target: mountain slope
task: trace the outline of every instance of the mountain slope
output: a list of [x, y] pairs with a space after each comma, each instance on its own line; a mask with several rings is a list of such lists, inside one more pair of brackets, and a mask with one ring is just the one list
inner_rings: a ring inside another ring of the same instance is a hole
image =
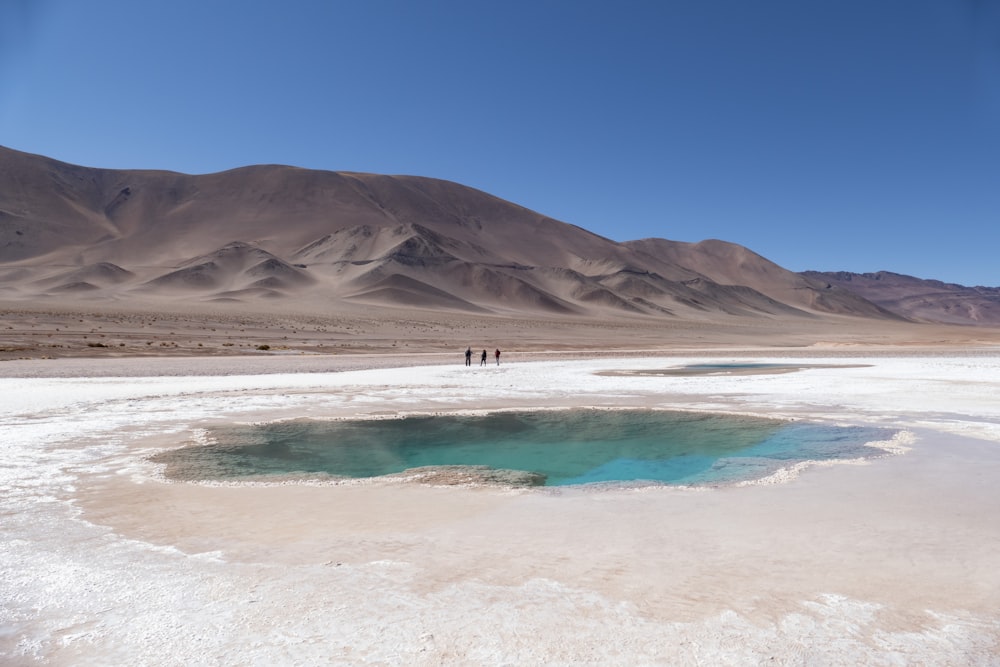
[[664, 239], [645, 239], [624, 244], [643, 255], [660, 258], [700, 273], [711, 281], [723, 285], [741, 285], [750, 287], [771, 298], [787, 305], [813, 311], [870, 317], [903, 319], [897, 314], [870, 302], [848, 290], [837, 289], [785, 269], [742, 246], [718, 240], [708, 240], [696, 243], [677, 242]]
[[274, 165], [251, 166], [208, 175], [85, 168], [0, 147], [0, 292], [8, 299], [56, 298], [71, 291], [76, 299], [113, 300], [118, 304], [154, 299], [251, 302], [262, 297], [325, 308], [348, 303], [489, 312], [586, 316], [613, 313], [621, 316], [667, 318], [860, 316], [893, 319], [897, 316], [853, 294], [787, 271], [744, 248], [719, 241], [685, 244], [659, 239], [619, 243], [460, 184], [422, 177], [317, 171]]
[[828, 285], [833, 289], [844, 289], [882, 307], [917, 321], [963, 324], [1000, 325], [1000, 287], [969, 287], [882, 271], [873, 273], [829, 272], [808, 271], [801, 274], [808, 279]]

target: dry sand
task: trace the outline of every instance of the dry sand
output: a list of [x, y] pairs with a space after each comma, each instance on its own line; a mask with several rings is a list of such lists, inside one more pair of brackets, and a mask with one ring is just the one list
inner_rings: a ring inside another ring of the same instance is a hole
[[[51, 366], [53, 373], [75, 372], [79, 366], [65, 363], [65, 359], [84, 359], [93, 372], [104, 373], [100, 360], [169, 357], [198, 359], [254, 356], [252, 372], [294, 365], [302, 370], [332, 368], [327, 357], [336, 356], [335, 367], [355, 363], [344, 358], [373, 354], [395, 365], [427, 362], [420, 355], [439, 354], [429, 363], [447, 362], [469, 346], [545, 356], [590, 357], [625, 354], [695, 354], [733, 350], [750, 354], [835, 352], [862, 349], [900, 352], [904, 350], [969, 349], [1000, 345], [1000, 328], [901, 323], [870, 319], [828, 316], [810, 319], [709, 317], [702, 321], [629, 317], [614, 312], [602, 317], [509, 317], [368, 306], [331, 310], [293, 301], [261, 313], [240, 305], [227, 308], [192, 302], [147, 311], [133, 305], [81, 304], [49, 301], [44, 308], [0, 301], [0, 361], [39, 359], [64, 360]], [[222, 364], [211, 372], [240, 372], [238, 363]], [[287, 357], [321, 355], [321, 359], [289, 361]], [[16, 372], [0, 367], [0, 375]], [[197, 373], [202, 361], [192, 365]]]
[[[342, 317], [344, 333], [322, 337], [300, 325], [286, 351], [216, 349], [212, 357], [194, 359], [181, 353], [244, 334], [247, 346], [288, 335], [271, 320], [210, 320], [167, 315], [157, 325], [100, 311], [73, 319], [56, 311], [13, 314], [6, 344], [37, 356], [40, 338], [63, 340], [68, 358], [13, 360], [0, 364], [6, 456], [0, 471], [0, 659], [6, 664], [760, 664], [996, 664], [1000, 649], [1000, 423], [1000, 359], [995, 330], [832, 326], [789, 332], [778, 323], [656, 328], [608, 322], [580, 326], [440, 316], [436, 320]], [[694, 409], [892, 427], [906, 452], [870, 462], [811, 467], [778, 483], [713, 489], [517, 490], [391, 483], [212, 486], [164, 482], [145, 457], [164, 448], [194, 444], [207, 424], [295, 417], [328, 418], [577, 405]], [[114, 348], [83, 348], [79, 324], [103, 340], [175, 339], [183, 351], [100, 359]], [[670, 371], [686, 364], [749, 361], [799, 367], [795, 372], [760, 375], [681, 375]], [[502, 367], [464, 369], [460, 355], [466, 344], [504, 348]], [[390, 356], [391, 342], [412, 344], [416, 352]], [[316, 353], [336, 338], [345, 344], [332, 355]]]

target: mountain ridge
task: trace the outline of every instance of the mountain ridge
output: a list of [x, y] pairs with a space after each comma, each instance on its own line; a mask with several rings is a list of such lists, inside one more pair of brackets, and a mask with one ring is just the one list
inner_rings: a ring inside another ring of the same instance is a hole
[[[263, 297], [273, 304], [290, 300], [324, 310], [351, 303], [494, 313], [689, 319], [847, 316], [891, 320], [926, 319], [930, 310], [892, 309], [886, 300], [870, 299], [847, 282], [811, 272], [793, 273], [740, 245], [712, 239], [695, 243], [648, 239], [620, 243], [466, 186], [428, 177], [311, 170], [281, 165], [256, 165], [203, 175], [151, 170], [112, 170], [78, 166], [0, 147], [0, 300], [41, 301], [71, 296], [78, 300], [124, 304], [162, 300], [213, 303], [251, 303]], [[972, 308], [967, 323], [1000, 323], [1000, 309]], [[961, 320], [957, 309], [949, 321]]]
[[952, 324], [981, 324], [994, 325], [1000, 322], [1000, 287], [966, 286], [929, 279], [924, 279], [887, 271], [856, 273], [844, 271], [832, 272], [807, 271], [802, 273], [806, 277], [851, 291], [885, 308], [898, 313], [913, 321]]

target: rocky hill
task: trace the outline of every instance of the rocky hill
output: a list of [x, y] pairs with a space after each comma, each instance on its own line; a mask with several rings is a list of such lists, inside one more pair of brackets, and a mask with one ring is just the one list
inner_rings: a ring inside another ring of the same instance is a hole
[[886, 309], [915, 321], [933, 322], [953, 324], [972, 324], [995, 325], [1000, 324], [1000, 287], [970, 287], [933, 280], [924, 279], [883, 271], [873, 273], [825, 272], [808, 271], [801, 274], [807, 279], [828, 284], [831, 288], [848, 290]]
[[[873, 299], [853, 281], [788, 271], [743, 247], [718, 240], [689, 243], [651, 239], [619, 243], [460, 184], [428, 178], [310, 170], [278, 165], [253, 166], [207, 175], [81, 167], [0, 147], [0, 299], [9, 302], [63, 301], [153, 305], [157, 302], [235, 304], [264, 308], [293, 301], [300, 308], [333, 308], [339, 305], [386, 306], [501, 314], [707, 319], [720, 317], [813, 318], [830, 315], [887, 319], [918, 317], [928, 314], [884, 299]], [[979, 311], [977, 322], [995, 321], [993, 312]]]

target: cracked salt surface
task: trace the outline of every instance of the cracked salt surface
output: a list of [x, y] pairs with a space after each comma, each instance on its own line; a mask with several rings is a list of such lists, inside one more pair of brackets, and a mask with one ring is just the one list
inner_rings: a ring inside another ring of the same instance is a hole
[[[0, 418], [0, 663], [9, 664], [540, 664], [747, 664], [771, 660], [804, 664], [995, 664], [1000, 648], [1000, 578], [997, 573], [1000, 452], [1000, 357], [852, 358], [867, 367], [813, 369], [767, 376], [607, 377], [599, 371], [664, 368], [670, 359], [545, 362], [484, 369], [429, 367], [314, 374], [207, 377], [0, 379], [6, 403]], [[142, 455], [191, 441], [206, 424], [307, 417], [326, 418], [582, 405], [703, 410], [890, 427], [913, 433], [912, 452], [862, 466], [825, 467], [789, 483], [693, 493], [653, 489], [550, 493], [411, 487], [200, 488], [156, 481]], [[815, 358], [808, 363], [836, 365], [844, 360]]]

